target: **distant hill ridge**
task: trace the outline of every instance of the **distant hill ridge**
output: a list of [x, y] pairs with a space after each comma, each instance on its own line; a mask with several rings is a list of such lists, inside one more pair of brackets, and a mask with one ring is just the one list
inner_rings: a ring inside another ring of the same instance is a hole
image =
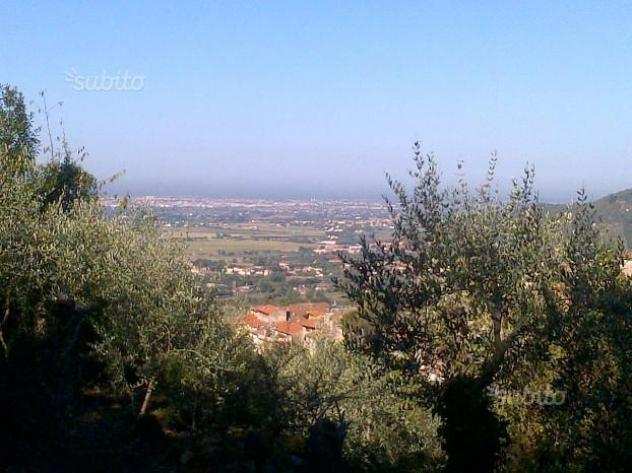
[[[596, 200], [592, 201], [596, 211], [596, 219], [602, 226], [606, 234], [610, 237], [615, 237], [620, 236], [623, 240], [627, 249], [632, 249], [632, 187], [606, 196]], [[544, 206], [552, 212], [558, 212], [562, 211], [567, 207], [564, 205], [559, 205], [547, 204]]]
[[622, 237], [628, 249], [632, 249], [632, 188], [608, 195], [593, 202], [596, 210], [598, 218], [605, 226], [607, 232], [612, 235], [618, 235]]

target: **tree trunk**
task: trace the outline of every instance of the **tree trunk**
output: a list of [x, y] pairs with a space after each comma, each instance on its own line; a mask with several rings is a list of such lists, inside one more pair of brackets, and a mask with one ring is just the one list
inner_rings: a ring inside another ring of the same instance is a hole
[[3, 351], [5, 358], [8, 358], [8, 347], [5, 341], [4, 336], [4, 326], [8, 320], [10, 313], [10, 308], [9, 297], [7, 293], [5, 306], [6, 306], [3, 319], [0, 323], [0, 344], [2, 345]]
[[152, 378], [149, 382], [147, 388], [141, 408], [139, 414], [139, 416], [143, 416], [146, 412], [148, 407], [150, 398], [152, 394], [154, 387], [154, 378]]
[[495, 376], [501, 366], [505, 356], [505, 354], [511, 343], [512, 339], [510, 338], [502, 339], [502, 324], [503, 316], [501, 311], [497, 310], [492, 313], [492, 353], [483, 364], [479, 378], [481, 387], [486, 388], [492, 383]]
[[501, 311], [496, 311], [492, 314], [493, 334], [494, 356], [500, 358], [503, 352], [502, 331], [502, 321], [503, 317]]

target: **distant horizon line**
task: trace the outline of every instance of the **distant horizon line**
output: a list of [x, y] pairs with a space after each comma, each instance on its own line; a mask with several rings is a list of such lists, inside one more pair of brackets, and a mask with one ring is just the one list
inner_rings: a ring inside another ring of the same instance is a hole
[[[289, 195], [287, 196], [277, 196], [271, 195], [265, 196], [253, 194], [249, 195], [221, 194], [212, 194], [204, 195], [197, 193], [192, 194], [156, 193], [140, 193], [134, 194], [127, 192], [106, 192], [100, 198], [111, 199], [126, 197], [133, 199], [155, 198], [160, 199], [197, 199], [245, 201], [288, 202], [352, 202], [375, 203], [384, 203], [384, 193], [380, 196], [330, 196], [306, 196]], [[589, 201], [593, 202], [628, 190], [632, 190], [632, 187], [626, 187], [615, 191], [590, 195]], [[572, 202], [572, 199], [551, 198], [538, 200], [544, 204], [553, 204], [558, 205]]]
[[[107, 195], [142, 197], [148, 196], [178, 198], [254, 199], [267, 200], [292, 200], [303, 201], [314, 199], [322, 201], [333, 200], [368, 201], [382, 201], [385, 195], [391, 197], [392, 193], [386, 184], [378, 185], [374, 182], [351, 182], [346, 186], [336, 182], [323, 185], [302, 185], [296, 182], [286, 183], [277, 182], [265, 187], [259, 183], [237, 183], [230, 185], [226, 182], [192, 182], [140, 181], [122, 178], [108, 184], [103, 189]], [[575, 201], [576, 192], [582, 187], [580, 182], [576, 188], [569, 183], [562, 181], [555, 183], [550, 181], [536, 188], [542, 203], [561, 204]], [[632, 182], [621, 185], [617, 182], [609, 185], [583, 183], [591, 202], [609, 195], [624, 191], [632, 188]], [[503, 197], [510, 193], [510, 180], [504, 180], [503, 182], [497, 181], [496, 187]], [[447, 179], [445, 183], [449, 188], [457, 184]], [[412, 185], [406, 187], [412, 190]], [[404, 184], [411, 184], [404, 180]]]
[[158, 199], [175, 199], [222, 200], [245, 201], [262, 201], [273, 202], [277, 201], [298, 202], [360, 202], [383, 203], [384, 198], [356, 197], [277, 197], [270, 196], [266, 197], [258, 196], [254, 196], [206, 195], [182, 194], [178, 195], [174, 194], [136, 194], [134, 195], [118, 193], [105, 193], [99, 197], [105, 199], [113, 199], [127, 196], [133, 199], [155, 198]]

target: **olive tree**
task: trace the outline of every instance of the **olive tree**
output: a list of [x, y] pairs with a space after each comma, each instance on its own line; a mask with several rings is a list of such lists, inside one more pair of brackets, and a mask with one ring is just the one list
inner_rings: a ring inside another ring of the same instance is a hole
[[363, 355], [350, 353], [339, 343], [317, 338], [311, 348], [293, 347], [278, 360], [279, 382], [289, 423], [288, 430], [305, 439], [305, 454], [308, 462], [317, 464], [322, 463], [356, 471], [437, 471], [444, 460], [437, 436], [437, 419], [428, 409], [415, 403], [415, 394], [419, 387], [396, 371], [391, 371]]
[[[221, 397], [229, 371], [238, 372], [241, 361], [229, 353], [243, 351], [231, 328], [224, 323], [213, 297], [191, 271], [191, 264], [180, 246], [162, 236], [152, 216], [134, 209], [121, 209], [113, 215], [100, 206], [93, 193], [95, 179], [68, 159], [59, 168], [47, 167], [50, 186], [42, 186], [40, 168], [29, 156], [31, 141], [23, 137], [23, 121], [13, 119], [13, 110], [23, 110], [13, 102], [5, 98], [0, 111], [1, 137], [5, 142], [0, 150], [0, 384], [3, 424], [0, 430], [2, 448], [0, 454], [5, 463], [5, 450], [14, 461], [50, 463], [49, 453], [62, 449], [78, 455], [69, 442], [71, 436], [85, 447], [90, 437], [81, 438], [81, 413], [95, 408], [88, 400], [88, 392], [106, 404], [124, 401], [141, 417], [151, 411], [153, 393], [167, 387], [205, 384], [207, 398]], [[179, 363], [189, 365], [185, 376], [168, 380], [170, 368]], [[211, 360], [224, 360], [224, 366], [213, 365]], [[64, 175], [69, 166], [78, 168]], [[23, 140], [26, 145], [12, 145]], [[191, 358], [193, 351], [201, 356]], [[87, 182], [87, 187], [75, 186]]]
[[[362, 252], [358, 258], [342, 256], [346, 267], [343, 280], [337, 281], [357, 307], [361, 323], [347, 333], [346, 342], [351, 349], [371, 354], [394, 368], [413, 376], [425, 385], [422, 397], [442, 419], [441, 433], [450, 471], [491, 471], [498, 463], [502, 445], [507, 442], [506, 421], [495, 413], [490, 389], [497, 386], [524, 387], [550, 356], [555, 334], [562, 333], [588, 316], [578, 305], [576, 288], [582, 278], [569, 280], [569, 274], [589, 273], [588, 280], [603, 288], [612, 287], [620, 272], [620, 252], [608, 250], [595, 233], [579, 232], [579, 226], [593, 228], [587, 205], [574, 206], [566, 218], [554, 218], [538, 201], [532, 168], [526, 168], [522, 180], [513, 182], [508, 198], [503, 199], [493, 187], [496, 157], [492, 156], [486, 182], [472, 190], [462, 178], [454, 188], [443, 187], [435, 156], [423, 154], [417, 142], [414, 147], [414, 187], [410, 193], [402, 182], [387, 178], [396, 202], [387, 201], [393, 224], [393, 235], [390, 241], [362, 241]], [[577, 319], [560, 316], [560, 312], [576, 314]], [[602, 271], [593, 271], [593, 262], [597, 260]], [[580, 244], [576, 241], [580, 234], [585, 240]], [[578, 255], [573, 252], [587, 245]]]

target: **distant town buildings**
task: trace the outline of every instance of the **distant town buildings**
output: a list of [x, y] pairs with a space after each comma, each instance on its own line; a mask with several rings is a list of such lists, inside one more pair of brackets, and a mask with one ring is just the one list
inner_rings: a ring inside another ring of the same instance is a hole
[[336, 340], [342, 340], [342, 332], [340, 323], [343, 311], [339, 309], [333, 309], [328, 303], [322, 303], [302, 303], [285, 306], [267, 305], [260, 305], [252, 307], [239, 321], [240, 325], [249, 332], [255, 345], [261, 350], [267, 343], [299, 343], [309, 347], [313, 342], [316, 335]]

